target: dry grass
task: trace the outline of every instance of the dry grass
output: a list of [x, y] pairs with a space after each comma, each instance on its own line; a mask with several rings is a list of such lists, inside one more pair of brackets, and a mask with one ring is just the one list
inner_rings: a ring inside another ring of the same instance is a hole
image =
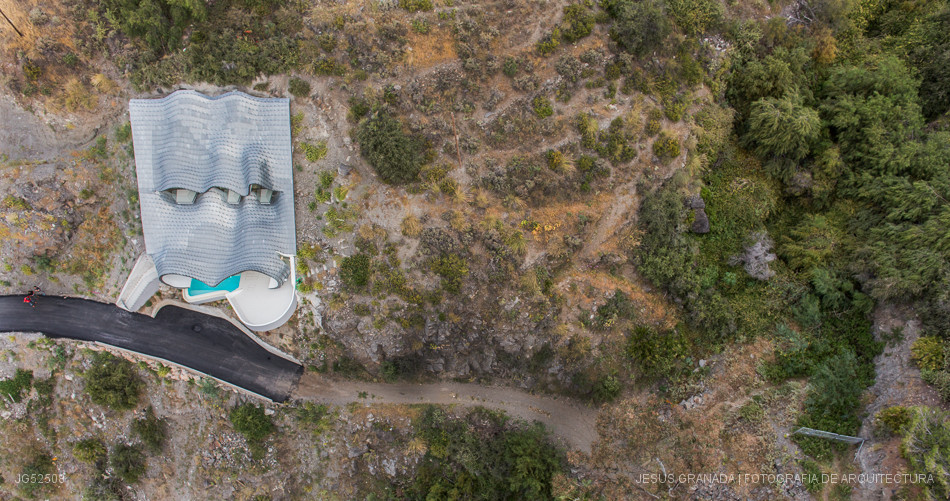
[[75, 257], [64, 264], [65, 271], [77, 275], [82, 275], [87, 284], [91, 287], [101, 287], [112, 265], [111, 256], [121, 242], [122, 233], [114, 220], [108, 207], [102, 207], [97, 212], [86, 217], [76, 230], [76, 235], [72, 240], [73, 244], [69, 254]]
[[471, 202], [474, 206], [482, 209], [487, 208], [490, 204], [491, 200], [487, 191], [481, 188], [475, 188], [473, 191]]
[[103, 73], [98, 73], [91, 78], [90, 82], [97, 91], [104, 94], [112, 94], [118, 90], [118, 85]]
[[71, 78], [65, 85], [63, 91], [59, 96], [56, 102], [60, 105], [67, 111], [71, 113], [82, 111], [89, 111], [93, 109], [97, 100], [89, 91], [83, 82], [76, 78]]
[[[703, 394], [703, 404], [688, 411], [682, 406], [643, 391], [606, 409], [599, 419], [598, 428], [604, 440], [594, 451], [593, 460], [598, 467], [616, 468], [628, 475], [660, 472], [659, 462], [663, 463], [667, 471], [686, 472], [726, 471], [737, 474], [761, 473], [761, 466], [790, 459], [794, 446], [784, 437], [800, 409], [806, 387], [798, 382], [790, 382], [777, 387], [768, 386], [756, 372], [756, 368], [774, 348], [769, 340], [758, 339], [753, 343], [728, 347], [715, 361], [705, 386], [713, 390]], [[745, 498], [758, 485], [730, 485], [739, 496]], [[745, 405], [757, 405], [762, 408], [758, 415], [740, 411]]]
[[[64, 22], [71, 18], [66, 2], [42, 2], [38, 0], [0, 0], [0, 8], [24, 36], [19, 36], [12, 30], [6, 20], [0, 19], [4, 29], [0, 32], [0, 51], [6, 55], [11, 55], [20, 49], [31, 59], [38, 59], [42, 57], [38, 49], [41, 38], [59, 45], [66, 49], [75, 52], [75, 42], [72, 36], [75, 25], [71, 22]], [[58, 16], [65, 21], [57, 24], [50, 22], [37, 26], [30, 21], [30, 12], [38, 5], [48, 17]]]
[[407, 67], [423, 69], [447, 62], [457, 60], [457, 55], [455, 49], [454, 40], [449, 29], [433, 28], [427, 35], [411, 32], [407, 36], [409, 41], [408, 46], [412, 50], [407, 52], [405, 60]]
[[[82, 57], [76, 47], [75, 32], [81, 29], [73, 19], [66, 2], [42, 2], [38, 0], [0, 0], [0, 8], [23, 35], [20, 36], [12, 30], [6, 20], [0, 19], [3, 28], [0, 32], [0, 64], [2, 68], [0, 80], [6, 83], [18, 79], [23, 86], [29, 79], [23, 72], [19, 54], [23, 55], [42, 70], [38, 80], [30, 83], [38, 87], [53, 90], [49, 97], [43, 93], [36, 93], [31, 99], [37, 102], [46, 102], [53, 112], [73, 107], [77, 109], [89, 107], [88, 101], [82, 97], [70, 80], [77, 72], [77, 66], [64, 64], [62, 59], [65, 54], [71, 53], [82, 61]], [[38, 6], [48, 18], [58, 17], [62, 21], [55, 23], [49, 21], [35, 26], [30, 20], [30, 12]], [[73, 85], [73, 94], [67, 94], [69, 84]]]
[[422, 225], [418, 217], [412, 214], [405, 216], [400, 224], [402, 235], [413, 238], [418, 237], [421, 233], [422, 229]]

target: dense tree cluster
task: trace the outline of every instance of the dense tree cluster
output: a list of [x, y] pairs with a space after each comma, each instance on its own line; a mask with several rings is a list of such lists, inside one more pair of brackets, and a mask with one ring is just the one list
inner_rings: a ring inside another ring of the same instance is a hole
[[[950, 6], [937, 0], [904, 4], [883, 1], [859, 10], [853, 2], [827, 0], [802, 3], [790, 11], [792, 23], [781, 19], [735, 27], [731, 35], [735, 45], [723, 95], [734, 111], [735, 141], [717, 141], [712, 149], [700, 133], [699, 141], [708, 166], [701, 181], [711, 231], [702, 237], [686, 233], [691, 216], [684, 203], [692, 188], [686, 180], [674, 178], [646, 195], [639, 213], [640, 234], [634, 253], [641, 272], [681, 301], [692, 323], [710, 335], [769, 331], [779, 342], [774, 361], [763, 365], [762, 373], [776, 382], [791, 377], [811, 376], [810, 390], [800, 424], [850, 434], [858, 432], [861, 391], [874, 381], [873, 358], [882, 348], [870, 332], [869, 314], [877, 301], [910, 302], [916, 306], [928, 335], [950, 336], [950, 136], [947, 99], [946, 46]], [[641, 54], [658, 44], [643, 42], [652, 32], [625, 33], [624, 9], [674, 9], [679, 2], [643, 2], [633, 6], [619, 2], [606, 6], [614, 18], [614, 36], [622, 49]], [[773, 240], [776, 259], [766, 280], [756, 284], [738, 265], [758, 235]], [[821, 455], [830, 447], [807, 438], [801, 441], [806, 452]], [[683, 32], [686, 18], [673, 16]]]
[[427, 145], [423, 139], [405, 131], [401, 122], [385, 110], [378, 110], [359, 124], [356, 135], [362, 155], [373, 168], [384, 182], [392, 184], [408, 183], [416, 180], [426, 156]]
[[200, 0], [103, 0], [101, 3], [110, 21], [128, 35], [142, 38], [150, 49], [158, 53], [177, 49], [180, 45], [184, 30], [192, 21], [204, 21], [207, 16], [207, 4]]
[[114, 356], [107, 352], [99, 352], [94, 356], [92, 365], [83, 375], [85, 383], [85, 389], [94, 403], [118, 410], [126, 410], [134, 408], [138, 403], [144, 384], [129, 361]]
[[552, 499], [552, 477], [562, 469], [563, 456], [547, 439], [542, 425], [522, 426], [507, 422], [503, 416], [484, 409], [476, 409], [463, 418], [452, 417], [440, 408], [429, 406], [424, 409], [421, 417], [416, 424], [416, 435], [427, 444], [426, 453], [408, 484], [400, 488], [401, 494], [395, 499], [532, 499], [543, 500]]
[[[938, 30], [949, 16], [946, 2], [922, 2], [914, 13], [884, 2], [870, 12], [838, 11], [823, 26], [816, 22], [804, 29], [770, 25], [761, 42], [738, 56], [727, 94], [738, 112], [743, 138], [784, 186], [791, 209], [801, 222], [784, 236], [784, 254], [796, 268], [826, 268], [853, 281], [876, 300], [919, 300], [930, 331], [950, 333], [950, 243], [946, 229], [950, 216], [950, 136], [939, 114], [946, 111], [945, 97], [947, 82], [931, 64], [943, 57], [947, 32]], [[821, 62], [812, 33], [852, 34], [856, 26], [838, 27], [831, 19], [842, 21], [850, 16], [868, 24], [862, 36], [848, 38], [850, 55], [829, 65]], [[834, 239], [836, 246], [801, 255], [817, 232], [827, 235], [854, 234], [854, 240]], [[778, 44], [765, 45], [769, 36]], [[938, 120], [927, 127], [927, 119]], [[809, 222], [822, 228], [808, 228]]]

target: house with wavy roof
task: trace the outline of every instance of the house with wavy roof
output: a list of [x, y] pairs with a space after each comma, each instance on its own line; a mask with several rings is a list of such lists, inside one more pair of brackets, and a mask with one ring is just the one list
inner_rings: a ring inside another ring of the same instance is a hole
[[194, 91], [181, 90], [159, 99], [132, 99], [129, 105], [145, 253], [138, 259], [116, 304], [135, 312], [164, 284], [181, 290], [185, 301], [195, 304], [227, 299], [240, 320], [250, 329], [262, 332], [285, 324], [296, 308], [295, 281], [295, 231], [289, 99], [256, 98], [236, 91], [212, 98]]

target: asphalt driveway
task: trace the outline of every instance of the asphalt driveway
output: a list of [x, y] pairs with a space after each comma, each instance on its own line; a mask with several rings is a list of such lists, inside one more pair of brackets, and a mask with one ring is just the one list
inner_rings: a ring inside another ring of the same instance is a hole
[[209, 375], [279, 402], [284, 401], [290, 396], [303, 371], [302, 366], [272, 353], [262, 347], [226, 320], [173, 306], [163, 307], [155, 318], [141, 314], [128, 312], [113, 305], [83, 299], [54, 296], [38, 296], [36, 309], [23, 302], [23, 296], [0, 296], [0, 332], [40, 332], [49, 337], [101, 342], [116, 347], [164, 359]]

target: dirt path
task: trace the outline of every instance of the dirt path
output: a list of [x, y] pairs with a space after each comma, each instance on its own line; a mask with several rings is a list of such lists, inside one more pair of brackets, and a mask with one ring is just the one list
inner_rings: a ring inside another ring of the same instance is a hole
[[603, 245], [610, 237], [614, 236], [624, 220], [630, 218], [630, 211], [635, 211], [638, 205], [636, 189], [638, 179], [635, 175], [635, 179], [618, 187], [614, 192], [614, 200], [607, 213], [597, 221], [596, 226], [591, 236], [578, 255], [581, 261], [589, 261], [596, 258]]
[[[877, 412], [893, 405], [941, 407], [940, 397], [934, 389], [921, 380], [920, 372], [910, 357], [910, 348], [920, 336], [920, 322], [913, 313], [888, 304], [878, 306], [874, 313], [874, 329], [877, 339], [882, 338], [896, 328], [902, 329], [902, 336], [895, 342], [891, 342], [875, 360], [876, 376], [874, 385], [868, 390], [871, 400], [865, 410], [866, 414], [859, 435], [868, 440], [855, 457], [862, 473], [870, 474], [881, 473], [895, 473], [904, 466], [899, 450], [900, 440], [875, 437], [873, 420]], [[862, 501], [891, 500], [895, 489], [863, 482], [855, 490], [851, 499]]]
[[[304, 373], [291, 399], [311, 400], [336, 405], [344, 405], [354, 402], [398, 404], [427, 404], [481, 406], [504, 411], [510, 415], [530, 421], [541, 421], [556, 435], [562, 438], [571, 448], [590, 453], [592, 445], [598, 437], [596, 430], [597, 409], [583, 406], [566, 398], [557, 399], [550, 397], [534, 395], [512, 388], [448, 382], [425, 384], [397, 383], [391, 384], [335, 380], [311, 373]], [[359, 396], [365, 391], [365, 399]]]

